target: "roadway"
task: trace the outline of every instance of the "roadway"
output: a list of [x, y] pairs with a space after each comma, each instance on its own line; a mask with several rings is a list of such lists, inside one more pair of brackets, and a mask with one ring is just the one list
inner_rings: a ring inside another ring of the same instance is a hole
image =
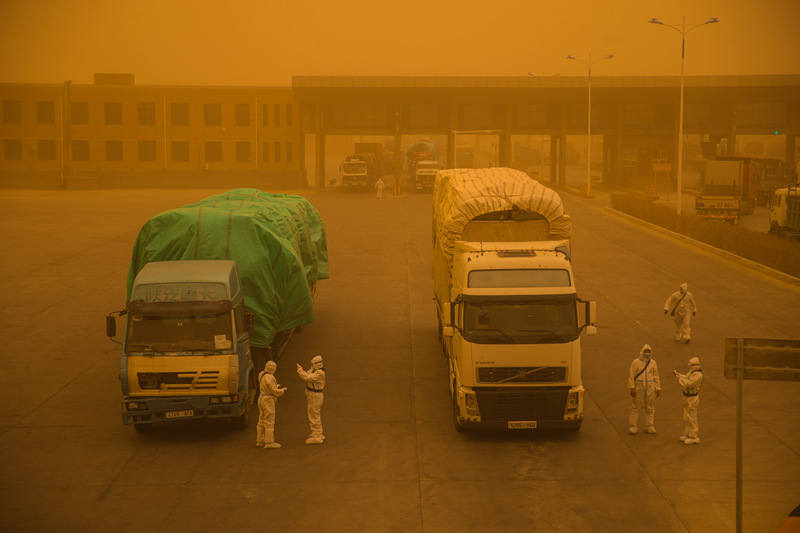
[[[0, 191], [3, 304], [0, 315], [0, 523], [5, 531], [194, 531], [267, 530], [337, 532], [373, 531], [424, 532], [590, 531], [735, 532], [735, 382], [722, 377], [723, 340], [727, 336], [800, 338], [800, 286], [768, 277], [728, 259], [641, 226], [607, 211], [602, 193], [594, 201], [562, 194], [574, 224], [574, 266], [580, 297], [598, 301], [598, 335], [584, 338], [585, 422], [579, 432], [461, 434], [452, 428], [445, 361], [437, 340], [431, 276], [431, 195], [400, 196], [304, 191], [322, 215], [327, 230], [331, 279], [318, 282], [315, 321], [294, 337], [278, 365], [277, 380], [290, 389], [278, 402], [276, 434], [281, 450], [255, 448], [255, 412], [245, 433], [234, 431], [226, 421], [192, 421], [159, 426], [143, 435], [120, 423], [119, 348], [105, 337], [105, 315], [124, 306], [125, 282], [132, 244], [142, 223], [153, 214], [217, 193], [213, 190]], [[750, 382], [745, 383], [744, 531], [773, 533], [800, 502], [800, 382]], [[664, 391], [656, 406], [656, 435], [628, 435], [627, 371], [643, 343], [652, 344]], [[322, 414], [327, 440], [323, 446], [308, 446], [303, 385], [293, 369], [317, 354], [324, 355], [328, 381]], [[670, 371], [683, 371], [693, 355], [701, 358], [706, 377], [700, 408], [700, 445], [686, 447], [677, 440], [683, 429], [680, 391]], [[662, 314], [663, 301], [685, 281], [699, 304], [690, 345], [671, 340], [671, 321]]]

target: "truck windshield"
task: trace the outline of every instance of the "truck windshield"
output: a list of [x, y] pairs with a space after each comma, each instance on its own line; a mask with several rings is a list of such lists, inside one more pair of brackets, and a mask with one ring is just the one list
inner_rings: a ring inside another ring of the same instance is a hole
[[466, 302], [463, 307], [463, 325], [462, 334], [467, 341], [479, 344], [499, 343], [518, 344], [564, 343], [573, 341], [578, 338], [579, 332], [575, 300], [555, 300], [471, 302]]
[[345, 162], [343, 165], [343, 172], [350, 174], [361, 174], [366, 172], [366, 164], [363, 162]]
[[215, 315], [175, 316], [129, 316], [126, 343], [127, 352], [138, 352], [158, 354], [164, 354], [194, 352], [200, 355], [206, 353], [217, 353], [222, 350], [229, 350], [232, 346], [232, 324], [231, 311]]

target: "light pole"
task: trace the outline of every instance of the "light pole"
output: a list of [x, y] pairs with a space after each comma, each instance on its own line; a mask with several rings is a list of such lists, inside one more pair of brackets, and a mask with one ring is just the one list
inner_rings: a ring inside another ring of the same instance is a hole
[[682, 38], [681, 45], [681, 64], [680, 87], [679, 120], [678, 152], [677, 171], [677, 214], [681, 215], [682, 193], [682, 175], [683, 143], [683, 126], [684, 104], [684, 75], [685, 53], [685, 40], [686, 34], [694, 28], [708, 24], [720, 22], [718, 18], [711, 18], [700, 24], [686, 26], [685, 17], [682, 17], [682, 23], [680, 27], [663, 23], [657, 18], [650, 18], [649, 23], [657, 24], [672, 28], [681, 33]]
[[587, 65], [588, 67], [588, 98], [587, 143], [587, 181], [586, 198], [592, 198], [591, 187], [591, 75], [592, 65], [600, 61], [614, 59], [613, 53], [592, 61], [590, 53], [586, 60], [576, 58], [572, 55], [565, 56], [567, 59], [579, 61]]

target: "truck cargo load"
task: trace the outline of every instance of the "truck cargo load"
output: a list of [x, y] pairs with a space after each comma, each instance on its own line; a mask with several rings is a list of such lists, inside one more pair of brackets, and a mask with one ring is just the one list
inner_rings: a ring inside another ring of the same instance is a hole
[[155, 261], [196, 260], [232, 260], [236, 262], [242, 281], [246, 307], [255, 314], [255, 327], [250, 340], [252, 346], [267, 349], [277, 333], [311, 323], [315, 318], [312, 297], [317, 281], [329, 278], [326, 235], [321, 217], [308, 200], [299, 196], [267, 193], [254, 189], [234, 189], [188, 205], [164, 212], [148, 220], [140, 231], [135, 243], [128, 275], [127, 286], [129, 299], [134, 279], [145, 264]]

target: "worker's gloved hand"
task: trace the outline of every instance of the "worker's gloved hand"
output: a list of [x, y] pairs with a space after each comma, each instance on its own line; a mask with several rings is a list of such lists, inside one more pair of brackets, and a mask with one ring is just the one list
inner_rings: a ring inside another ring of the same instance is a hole
[[664, 310], [664, 314], [667, 314], [667, 310]]
[[631, 388], [630, 391], [631, 398], [636, 396], [636, 392], [635, 388]]

